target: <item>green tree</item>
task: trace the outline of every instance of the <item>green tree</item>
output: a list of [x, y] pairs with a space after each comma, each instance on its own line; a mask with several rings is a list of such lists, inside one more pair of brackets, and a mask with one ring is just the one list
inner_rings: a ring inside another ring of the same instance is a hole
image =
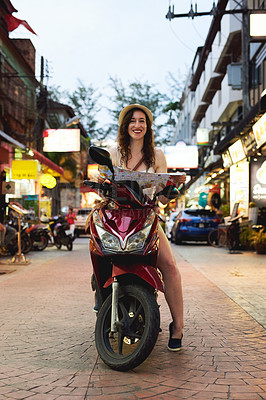
[[73, 109], [76, 115], [81, 117], [80, 121], [86, 130], [90, 138], [97, 138], [101, 137], [105, 135], [103, 129], [98, 127], [98, 121], [96, 117], [101, 108], [100, 105], [100, 100], [102, 96], [91, 84], [86, 87], [82, 81], [78, 80], [78, 87], [72, 93], [68, 93], [69, 104]]

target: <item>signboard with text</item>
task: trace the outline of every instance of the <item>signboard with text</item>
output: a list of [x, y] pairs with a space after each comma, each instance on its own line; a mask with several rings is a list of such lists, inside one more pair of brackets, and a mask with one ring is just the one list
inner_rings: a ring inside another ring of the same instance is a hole
[[257, 161], [251, 160], [250, 169], [250, 200], [251, 202], [255, 202], [256, 206], [261, 207], [265, 207], [266, 203], [266, 157], [260, 157], [256, 159], [258, 160]]
[[248, 217], [249, 199], [248, 193], [249, 191], [249, 162], [245, 160], [231, 166], [230, 169], [230, 212], [232, 215], [233, 208], [235, 203], [239, 203], [239, 211], [244, 217]]
[[12, 160], [12, 179], [16, 179], [20, 180], [25, 179], [37, 179], [38, 165], [38, 161], [36, 160]]
[[252, 127], [257, 145], [258, 148], [262, 146], [266, 141], [266, 112]]
[[197, 141], [197, 145], [201, 146], [208, 145], [209, 143], [209, 129], [205, 128], [198, 128], [196, 132]]
[[172, 169], [191, 169], [198, 168], [198, 151], [197, 146], [191, 145], [187, 145], [181, 141], [174, 146], [164, 146], [163, 150], [166, 157], [167, 164], [167, 168]]
[[235, 164], [242, 160], [246, 158], [246, 156], [243, 145], [242, 141], [239, 139], [228, 148], [229, 153], [232, 160], [233, 164]]
[[76, 152], [80, 151], [80, 129], [46, 129], [43, 133], [43, 144], [44, 142], [43, 151], [46, 152]]

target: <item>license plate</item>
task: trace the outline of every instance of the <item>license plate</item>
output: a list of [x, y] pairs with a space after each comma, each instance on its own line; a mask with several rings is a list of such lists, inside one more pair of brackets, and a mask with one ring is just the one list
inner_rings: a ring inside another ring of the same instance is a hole
[[199, 228], [204, 228], [204, 223], [199, 223]]

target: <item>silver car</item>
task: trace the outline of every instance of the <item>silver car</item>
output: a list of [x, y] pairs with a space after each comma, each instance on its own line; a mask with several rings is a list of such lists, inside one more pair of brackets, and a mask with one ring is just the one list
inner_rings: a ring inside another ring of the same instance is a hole
[[75, 222], [75, 236], [78, 237], [82, 234], [85, 234], [85, 226], [89, 213], [90, 215], [91, 209], [92, 208], [81, 208], [77, 210], [76, 216], [77, 218]]

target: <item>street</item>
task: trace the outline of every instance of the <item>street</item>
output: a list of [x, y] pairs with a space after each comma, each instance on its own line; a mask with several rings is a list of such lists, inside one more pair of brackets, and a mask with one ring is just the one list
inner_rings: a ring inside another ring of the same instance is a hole
[[52, 247], [40, 252], [32, 252], [27, 255], [30, 260], [29, 265], [9, 265], [6, 258], [0, 258], [0, 307], [1, 311], [0, 366], [0, 399], [32, 399], [36, 400], [75, 399], [96, 399], [117, 400], [154, 399], [158, 400], [187, 399], [207, 400], [212, 399], [266, 400], [266, 355], [265, 351], [266, 303], [265, 281], [266, 275], [266, 257], [249, 251], [239, 254], [229, 254], [224, 248], [215, 248], [202, 244], [171, 245], [181, 272], [184, 292], [185, 322], [183, 348], [180, 353], [171, 353], [167, 350], [168, 328], [171, 318], [163, 294], [159, 295], [162, 331], [153, 352], [143, 364], [132, 371], [122, 373], [111, 370], [102, 363], [97, 354], [94, 343], [94, 328], [96, 316], [93, 310], [93, 293], [90, 287], [91, 267], [88, 251], [88, 238], [82, 237], [74, 242], [73, 251], [68, 252], [65, 246], [60, 251]]

